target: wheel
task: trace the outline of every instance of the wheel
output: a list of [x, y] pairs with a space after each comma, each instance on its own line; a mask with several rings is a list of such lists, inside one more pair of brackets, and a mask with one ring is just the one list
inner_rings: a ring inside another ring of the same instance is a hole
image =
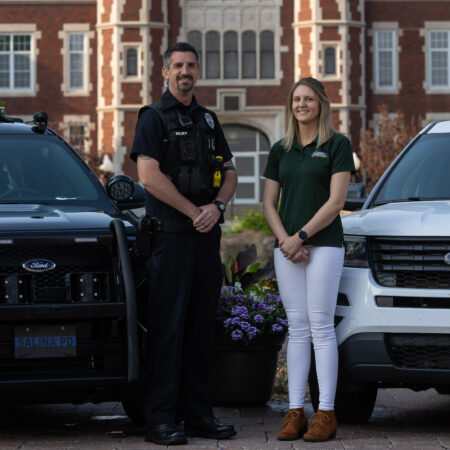
[[[353, 390], [348, 390], [341, 387], [338, 378], [338, 383], [335, 401], [335, 409], [336, 417], [339, 423], [344, 423], [357, 424], [366, 423], [369, 419], [373, 411], [377, 394], [377, 386], [369, 385]], [[309, 376], [309, 387], [311, 402], [315, 411], [317, 411], [319, 402], [319, 391], [317, 378], [314, 358], [312, 358]]]
[[135, 424], [140, 425], [145, 425], [145, 414], [144, 397], [141, 393], [141, 396], [128, 394], [122, 400], [122, 405], [125, 411], [128, 416]]
[[450, 386], [439, 386], [434, 389], [440, 394], [446, 395], [450, 395]]

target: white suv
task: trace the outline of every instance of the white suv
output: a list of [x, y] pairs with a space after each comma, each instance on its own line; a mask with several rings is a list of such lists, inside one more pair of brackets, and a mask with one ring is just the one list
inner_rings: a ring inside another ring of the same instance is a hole
[[[450, 394], [450, 120], [432, 123], [419, 133], [391, 164], [369, 195], [361, 210], [343, 218], [346, 250], [344, 268], [339, 290], [335, 321], [340, 355], [339, 379], [336, 400], [336, 412], [341, 422], [359, 423], [367, 421], [372, 414], [378, 387], [403, 387], [421, 391], [431, 387], [444, 394]], [[312, 373], [310, 387], [313, 404], [317, 407], [317, 384]]]

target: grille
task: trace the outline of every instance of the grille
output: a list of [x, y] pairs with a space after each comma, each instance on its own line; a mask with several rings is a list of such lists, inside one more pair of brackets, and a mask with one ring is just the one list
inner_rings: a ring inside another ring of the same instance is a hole
[[[102, 273], [106, 274], [105, 282], [107, 286], [113, 286], [114, 280], [114, 257], [110, 245], [98, 245], [68, 244], [58, 245], [41, 246], [37, 245], [29, 246], [0, 247], [0, 280], [12, 276], [18, 277], [19, 281], [29, 284], [29, 298], [25, 299], [20, 303], [61, 303], [71, 298], [70, 291], [70, 284], [67, 276], [74, 273]], [[22, 264], [29, 259], [48, 259], [56, 264], [55, 269], [46, 272], [32, 273], [23, 269]], [[115, 289], [107, 289], [109, 297], [102, 300], [116, 300], [117, 294]], [[1, 298], [0, 301], [8, 301], [8, 299]]]
[[388, 351], [394, 364], [399, 367], [443, 370], [450, 370], [450, 335], [422, 335], [407, 334], [403, 335], [389, 335], [386, 337]]
[[450, 252], [450, 239], [396, 239], [376, 238], [369, 241], [369, 247], [371, 267], [374, 278], [380, 285], [390, 287], [422, 288], [429, 289], [450, 289], [450, 266], [444, 262], [444, 256]]

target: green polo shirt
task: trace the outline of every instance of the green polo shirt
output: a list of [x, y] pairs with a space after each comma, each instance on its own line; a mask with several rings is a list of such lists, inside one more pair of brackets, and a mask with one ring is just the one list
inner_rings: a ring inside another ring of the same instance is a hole
[[[322, 205], [329, 199], [330, 191], [330, 183], [332, 174], [344, 171], [355, 171], [351, 146], [347, 137], [339, 133], [335, 133], [328, 141], [317, 149], [317, 139], [303, 148], [299, 143], [295, 141], [289, 152], [283, 148], [281, 141], [276, 142], [271, 148], [264, 174], [265, 177], [278, 182], [282, 188], [279, 214], [288, 234], [292, 235], [306, 225]], [[343, 231], [339, 214], [332, 223], [307, 240], [307, 245], [339, 247], [343, 246]]]

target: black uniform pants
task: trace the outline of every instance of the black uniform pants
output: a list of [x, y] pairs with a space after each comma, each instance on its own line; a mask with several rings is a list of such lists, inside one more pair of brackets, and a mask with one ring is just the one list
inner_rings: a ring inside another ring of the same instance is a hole
[[214, 336], [216, 310], [222, 282], [222, 270], [220, 256], [221, 228], [217, 225], [208, 233], [193, 232], [189, 233], [158, 233], [155, 238], [149, 264], [148, 333], [147, 359], [146, 416], [147, 425], [152, 427], [162, 423], [173, 423], [178, 419], [193, 419], [212, 415], [211, 402], [211, 371], [210, 367], [212, 343]]

